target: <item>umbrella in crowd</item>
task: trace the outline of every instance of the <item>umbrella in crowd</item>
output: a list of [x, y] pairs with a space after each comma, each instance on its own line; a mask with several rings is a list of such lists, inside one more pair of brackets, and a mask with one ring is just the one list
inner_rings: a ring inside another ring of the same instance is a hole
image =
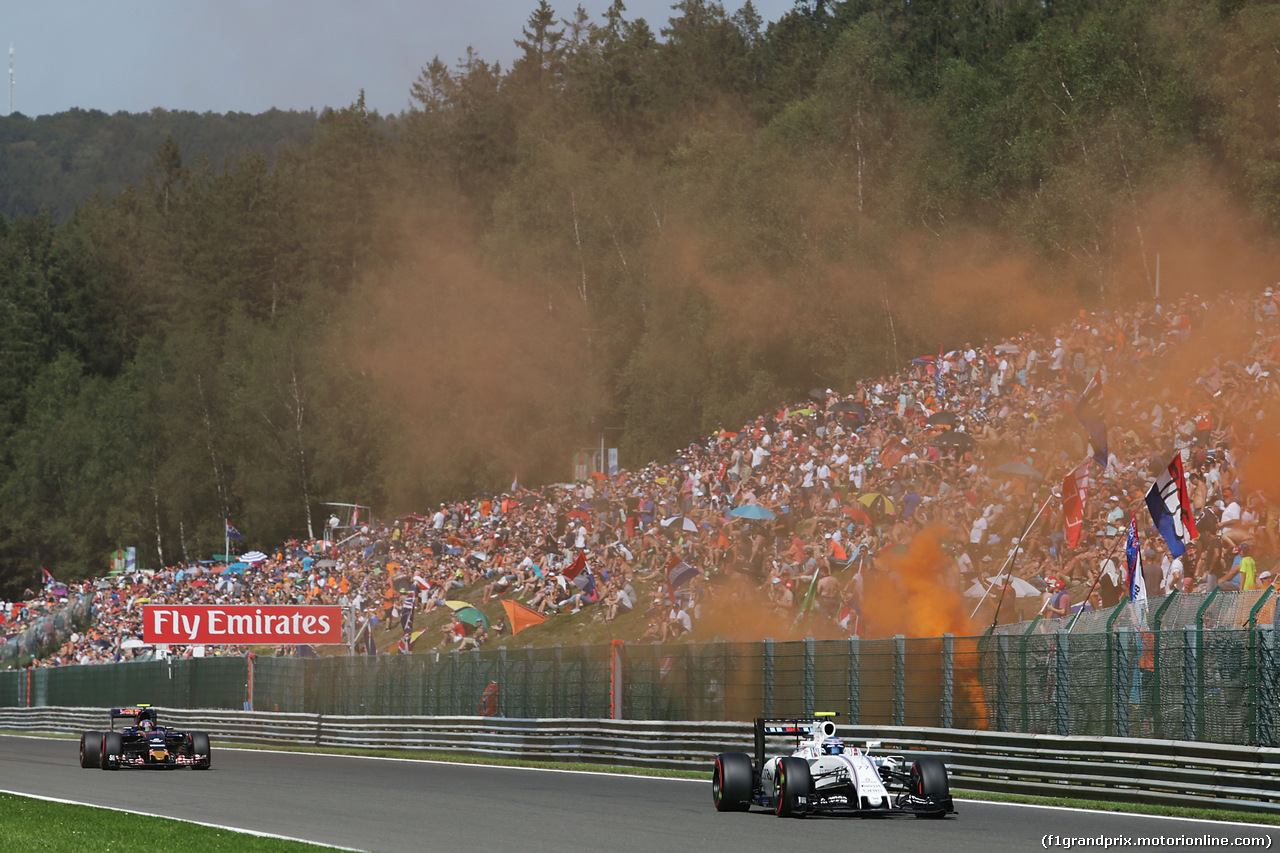
[[[999, 587], [1009, 575], [1002, 574], [985, 577], [986, 585], [976, 579], [964, 593], [965, 597], [980, 598], [990, 589], [992, 598], [999, 595]], [[1019, 598], [1037, 597], [1042, 594], [1042, 591], [1024, 579], [1014, 576], [1009, 582], [1009, 589]]]
[[122, 649], [132, 649], [145, 647], [148, 645], [142, 639], [130, 638], [121, 643], [120, 648]]
[[477, 608], [473, 606], [468, 606], [463, 608], [456, 610], [454, 614], [462, 623], [476, 628], [482, 624], [486, 631], [489, 630], [489, 622], [486, 616]]
[[698, 524], [688, 517], [683, 515], [677, 515], [662, 520], [660, 524], [670, 530], [682, 530], [690, 532], [698, 532]]
[[857, 501], [865, 506], [875, 515], [893, 515], [896, 511], [896, 507], [891, 498], [880, 493], [866, 493], [857, 497]]
[[776, 517], [774, 513], [765, 507], [754, 504], [750, 504], [737, 507], [731, 510], [731, 515], [740, 518], [751, 520], [771, 520]]
[[1017, 354], [1019, 351], [1019, 347], [1014, 344], [1006, 343], [995, 346], [994, 351], [998, 354], [1006, 355], [1011, 354]]
[[244, 572], [249, 566], [242, 562], [238, 562], [228, 565], [219, 575], [244, 574]]
[[319, 568], [327, 568], [336, 567], [337, 563], [336, 560], [330, 559], [323, 559], [315, 562], [315, 566]]
[[843, 514], [855, 520], [861, 521], [870, 524], [872, 519], [862, 507], [855, 505], [843, 509]]
[[268, 555], [259, 551], [251, 551], [240, 556], [240, 561], [251, 566], [269, 559]]
[[1000, 466], [995, 470], [1019, 476], [1024, 476], [1034, 480], [1042, 480], [1043, 476], [1040, 472], [1025, 463], [1015, 461]]
[[867, 410], [864, 404], [854, 401], [843, 401], [831, 407], [831, 412], [841, 414], [847, 417], [865, 421], [867, 416]]
[[202, 579], [198, 579], [191, 582], [189, 586], [196, 587], [204, 587], [208, 585], [208, 581]]
[[931, 425], [938, 426], [955, 427], [958, 422], [958, 417], [953, 411], [939, 411], [929, 417], [927, 422]]
[[587, 512], [580, 510], [572, 510], [566, 514], [566, 517], [579, 520], [586, 521], [590, 520], [590, 516]]
[[972, 447], [973, 443], [972, 437], [969, 434], [961, 432], [947, 432], [930, 439], [932, 445], [941, 449], [968, 449]]

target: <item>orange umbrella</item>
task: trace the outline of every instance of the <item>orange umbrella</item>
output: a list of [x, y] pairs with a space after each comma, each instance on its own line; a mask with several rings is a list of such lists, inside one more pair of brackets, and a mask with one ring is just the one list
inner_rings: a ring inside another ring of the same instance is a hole
[[503, 599], [502, 604], [510, 622], [513, 636], [517, 634], [524, 629], [546, 621], [547, 617], [530, 607], [519, 602]]

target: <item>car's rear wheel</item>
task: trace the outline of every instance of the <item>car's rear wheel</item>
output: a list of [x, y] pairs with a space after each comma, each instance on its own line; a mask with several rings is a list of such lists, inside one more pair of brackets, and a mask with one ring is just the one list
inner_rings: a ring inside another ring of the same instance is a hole
[[120, 757], [123, 753], [123, 740], [120, 732], [107, 732], [103, 734], [101, 749], [101, 766], [103, 770], [119, 770], [119, 764], [111, 759]]
[[86, 732], [81, 734], [80, 743], [80, 766], [85, 769], [92, 768], [99, 768], [101, 764], [101, 757], [103, 736], [102, 732]]
[[754, 775], [751, 758], [746, 753], [725, 753], [717, 756], [713, 773], [713, 797], [716, 809], [721, 812], [734, 811], [746, 811], [750, 809], [752, 792], [754, 785]]
[[[937, 757], [928, 756], [917, 759], [912, 765], [910, 778], [911, 792], [921, 797], [949, 797], [949, 781], [945, 764]], [[945, 818], [945, 810], [934, 813], [917, 813], [917, 817]]]
[[775, 809], [779, 817], [800, 817], [804, 815], [812, 796], [813, 785], [809, 765], [805, 760], [793, 757], [784, 757], [779, 761], [776, 772], [777, 790]]
[[191, 735], [191, 746], [193, 754], [205, 755], [205, 758], [194, 765], [194, 768], [200, 770], [208, 770], [211, 766], [211, 751], [209, 737], [207, 733], [201, 732], [193, 732]]

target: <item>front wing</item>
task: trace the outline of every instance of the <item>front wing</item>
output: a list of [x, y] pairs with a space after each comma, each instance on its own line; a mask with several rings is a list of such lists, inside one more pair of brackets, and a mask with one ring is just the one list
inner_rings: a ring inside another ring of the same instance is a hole
[[[952, 796], [921, 796], [910, 793], [896, 795], [892, 807], [861, 809], [849, 805], [849, 799], [842, 795], [827, 795], [818, 794], [799, 800], [804, 814], [859, 817], [929, 816], [940, 817], [955, 812]], [[775, 805], [772, 799], [760, 793], [754, 798], [755, 804], [773, 809]]]

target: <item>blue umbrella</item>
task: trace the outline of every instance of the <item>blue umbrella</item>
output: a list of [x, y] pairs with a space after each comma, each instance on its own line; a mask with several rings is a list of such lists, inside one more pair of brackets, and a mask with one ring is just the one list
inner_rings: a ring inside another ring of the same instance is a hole
[[244, 563], [237, 562], [229, 565], [219, 575], [238, 574], [243, 574], [249, 566]]
[[752, 504], [737, 507], [730, 511], [732, 516], [753, 520], [771, 520], [775, 518], [775, 514], [767, 508], [759, 505]]

